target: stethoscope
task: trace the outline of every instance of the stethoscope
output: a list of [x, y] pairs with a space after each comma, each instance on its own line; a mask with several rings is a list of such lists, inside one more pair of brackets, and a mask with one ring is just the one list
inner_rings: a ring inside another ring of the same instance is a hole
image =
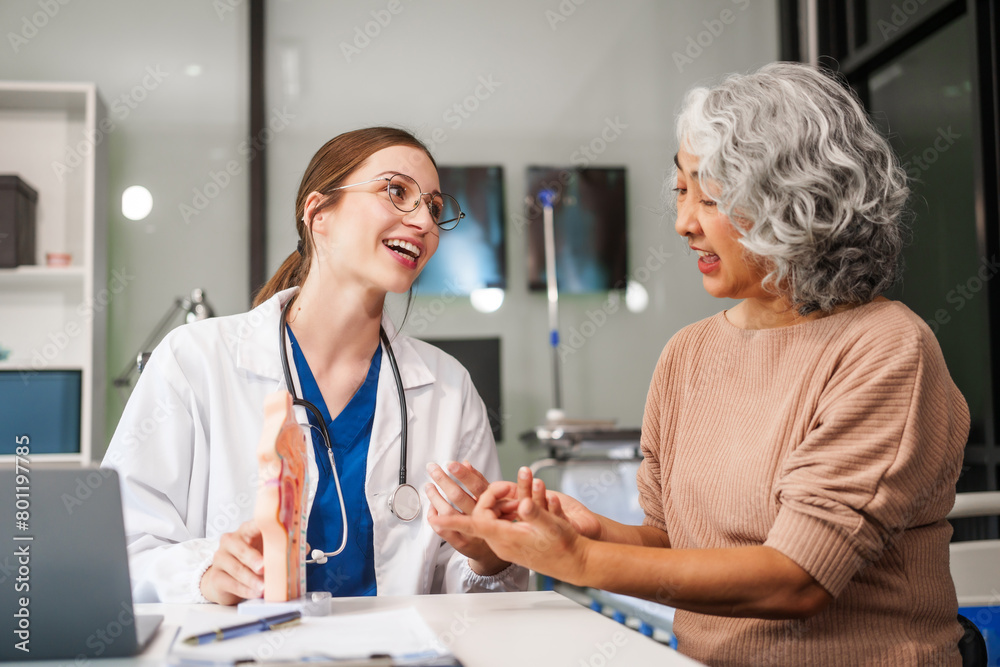
[[[388, 355], [395, 381], [400, 404], [401, 433], [399, 483], [388, 498], [388, 507], [391, 513], [399, 519], [406, 522], [412, 521], [419, 515], [421, 507], [419, 494], [413, 486], [407, 483], [406, 463], [407, 457], [407, 422], [408, 414], [400, 372], [390, 342], [384, 329], [380, 325], [380, 338]], [[293, 300], [289, 300], [282, 309], [279, 325], [281, 359], [285, 381], [294, 404], [308, 409], [316, 419], [326, 447], [340, 504], [342, 520], [342, 541], [337, 550], [332, 552], [324, 552], [320, 549], [313, 549], [310, 560], [305, 563], [324, 564], [328, 557], [339, 555], [345, 547], [348, 539], [348, 529], [346, 508], [332, 451], [332, 443], [322, 414], [314, 404], [302, 398], [297, 398], [295, 387], [292, 381], [287, 357], [286, 314]]]

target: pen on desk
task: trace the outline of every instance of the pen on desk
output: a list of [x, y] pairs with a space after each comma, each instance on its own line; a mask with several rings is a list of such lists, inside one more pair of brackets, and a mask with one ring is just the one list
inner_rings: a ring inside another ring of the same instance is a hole
[[263, 617], [247, 623], [216, 629], [208, 632], [190, 636], [183, 640], [185, 644], [197, 645], [230, 639], [257, 633], [280, 629], [296, 624], [301, 620], [301, 611], [293, 611], [268, 617]]

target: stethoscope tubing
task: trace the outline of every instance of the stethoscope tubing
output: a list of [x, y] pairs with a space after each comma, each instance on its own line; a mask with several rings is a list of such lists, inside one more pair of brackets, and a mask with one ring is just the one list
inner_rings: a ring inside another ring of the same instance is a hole
[[[380, 339], [387, 353], [398, 393], [400, 408], [400, 452], [399, 485], [388, 498], [390, 511], [402, 521], [412, 521], [419, 513], [419, 495], [413, 486], [407, 483], [407, 455], [408, 433], [407, 425], [408, 413], [401, 376], [392, 347], [384, 328], [380, 326]], [[285, 325], [287, 320], [287, 312], [294, 299], [290, 299], [283, 307], [279, 321], [280, 353], [283, 373], [287, 389], [293, 400], [293, 405], [300, 406], [306, 409], [315, 417], [327, 451], [340, 504], [343, 530], [341, 543], [336, 551], [323, 553], [319, 550], [314, 550], [313, 559], [306, 562], [325, 562], [326, 558], [339, 555], [346, 546], [348, 538], [348, 526], [345, 502], [332, 450], [332, 441], [323, 415], [315, 405], [306, 399], [297, 397], [290, 370], [287, 353], [287, 338]], [[405, 487], [412, 492], [411, 497], [416, 499], [416, 511], [407, 516], [402, 516], [394, 504], [397, 492]], [[316, 552], [322, 554], [321, 560]]]

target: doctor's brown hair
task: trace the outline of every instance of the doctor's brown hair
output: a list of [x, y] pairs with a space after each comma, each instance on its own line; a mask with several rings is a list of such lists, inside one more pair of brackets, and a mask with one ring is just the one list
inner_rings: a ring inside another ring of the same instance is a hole
[[336, 187], [346, 184], [345, 179], [365, 162], [372, 155], [380, 150], [394, 146], [408, 146], [423, 151], [436, 167], [436, 163], [425, 145], [406, 130], [387, 127], [372, 127], [344, 133], [330, 140], [316, 152], [305, 171], [297, 194], [295, 217], [301, 251], [293, 251], [269, 280], [255, 295], [252, 305], [256, 307], [282, 290], [303, 284], [309, 271], [314, 251], [314, 243], [310, 229], [304, 222], [304, 206], [309, 195], [315, 191], [325, 196], [317, 210], [336, 205], [344, 191], [333, 191]]

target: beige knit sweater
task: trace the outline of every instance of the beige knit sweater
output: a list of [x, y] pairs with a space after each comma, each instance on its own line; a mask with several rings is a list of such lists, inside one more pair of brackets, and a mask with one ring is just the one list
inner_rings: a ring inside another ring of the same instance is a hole
[[667, 531], [673, 549], [695, 549], [766, 545], [784, 553], [811, 574], [835, 599], [823, 612], [803, 622], [720, 617], [678, 610], [675, 621], [680, 651], [710, 665], [959, 665], [956, 597], [949, 571], [950, 526], [944, 518], [952, 506], [970, 422], [967, 405], [949, 375], [939, 347], [928, 327], [903, 304], [882, 299], [851, 310], [786, 328], [747, 331], [732, 326], [723, 313], [686, 327], [668, 342], [658, 362], [649, 390], [642, 431], [643, 462], [637, 478], [646, 523]]

